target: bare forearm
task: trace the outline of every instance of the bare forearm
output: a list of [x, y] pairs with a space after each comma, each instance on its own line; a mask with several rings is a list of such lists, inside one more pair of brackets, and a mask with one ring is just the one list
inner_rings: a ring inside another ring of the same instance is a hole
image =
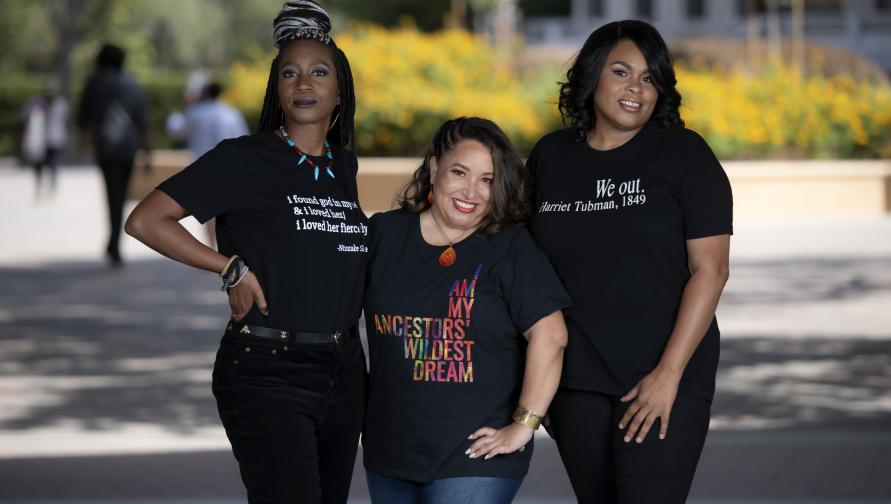
[[225, 266], [228, 258], [201, 243], [178, 222], [187, 215], [186, 211], [168, 196], [155, 190], [133, 210], [124, 227], [126, 232], [159, 253], [184, 264], [219, 274]]
[[541, 416], [545, 415], [552, 399], [558, 387], [562, 370], [563, 348], [552, 344], [536, 344], [534, 342], [527, 347], [526, 369], [524, 375], [524, 380], [519, 402], [527, 409]]
[[227, 257], [206, 246], [198, 240], [177, 221], [170, 218], [163, 218], [135, 230], [128, 227], [127, 232], [154, 250], [167, 257], [187, 265], [216, 273], [220, 273], [227, 263]]
[[718, 302], [727, 279], [726, 273], [716, 269], [703, 269], [694, 273], [690, 278], [683, 292], [681, 303], [673, 331], [660, 360], [659, 367], [675, 372], [678, 376], [682, 375], [688, 362], [703, 338], [714, 317]]
[[545, 415], [552, 399], [558, 387], [562, 370], [563, 355], [567, 339], [566, 331], [561, 312], [555, 312], [536, 324], [529, 337], [529, 344], [526, 351], [526, 363], [523, 384], [519, 401], [527, 409], [541, 416]]

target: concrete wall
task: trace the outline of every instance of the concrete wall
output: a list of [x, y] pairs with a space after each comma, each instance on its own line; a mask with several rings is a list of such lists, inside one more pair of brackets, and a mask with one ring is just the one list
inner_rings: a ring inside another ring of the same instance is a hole
[[734, 194], [734, 214], [741, 217], [758, 216], [878, 215], [891, 212], [891, 161], [862, 161], [839, 160], [835, 161], [728, 161], [722, 163], [730, 178]]
[[[891, 213], [891, 160], [828, 160], [824, 161], [726, 161], [722, 163], [730, 178], [734, 194], [734, 213], [736, 217], [882, 215]], [[358, 182], [362, 207], [368, 213], [386, 210], [395, 206], [395, 197], [408, 180], [421, 161], [414, 158], [360, 158]], [[130, 192], [131, 198], [141, 198], [160, 182], [179, 170], [190, 160], [186, 151], [156, 151], [153, 156], [154, 171], [148, 176], [139, 167], [135, 170]]]

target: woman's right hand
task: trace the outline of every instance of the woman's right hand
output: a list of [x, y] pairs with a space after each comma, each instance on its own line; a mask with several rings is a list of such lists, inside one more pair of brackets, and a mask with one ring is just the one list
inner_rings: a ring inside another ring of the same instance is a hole
[[241, 320], [251, 309], [256, 304], [261, 313], [268, 316], [268, 308], [264, 293], [256, 277], [253, 272], [249, 270], [238, 284], [234, 287], [228, 289], [229, 303], [231, 311], [231, 318], [236, 321]]

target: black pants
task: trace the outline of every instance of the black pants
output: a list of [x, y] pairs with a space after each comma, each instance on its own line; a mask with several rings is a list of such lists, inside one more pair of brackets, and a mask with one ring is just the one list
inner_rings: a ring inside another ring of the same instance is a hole
[[286, 344], [254, 336], [228, 333], [222, 339], [213, 374], [213, 389], [221, 419], [233, 449], [251, 504], [284, 503], [346, 503], [363, 419], [366, 376], [364, 355], [358, 337], [344, 344]]
[[123, 157], [119, 160], [100, 160], [99, 165], [102, 172], [105, 184], [110, 226], [110, 234], [106, 252], [113, 261], [120, 261], [119, 241], [122, 227], [123, 211], [128, 185], [133, 171], [133, 156], [128, 157]]
[[50, 191], [55, 191], [57, 185], [58, 169], [58, 160], [61, 149], [55, 148], [47, 148], [45, 158], [32, 164], [35, 173], [36, 181], [36, 190], [39, 191], [41, 187], [44, 176], [44, 167], [48, 172], [49, 181], [48, 184]]
[[710, 416], [710, 402], [704, 399], [678, 396], [672, 409], [667, 436], [663, 441], [658, 439], [660, 421], [655, 422], [643, 442], [639, 445], [633, 440], [626, 444], [623, 439], [624, 433], [617, 427], [629, 404], [620, 402], [618, 397], [592, 392], [559, 388], [548, 411], [560, 454], [579, 503], [613, 504], [664, 504], [685, 503], [707, 433]]

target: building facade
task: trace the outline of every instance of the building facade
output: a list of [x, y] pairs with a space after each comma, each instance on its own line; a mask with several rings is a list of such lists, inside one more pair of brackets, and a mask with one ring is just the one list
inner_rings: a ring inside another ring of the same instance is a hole
[[[657, 27], [669, 43], [687, 38], [714, 37], [746, 38], [748, 0], [562, 0], [560, 15], [540, 16], [530, 13], [524, 19], [523, 30], [527, 43], [580, 47], [589, 33], [597, 27], [610, 21], [633, 18], [648, 21]], [[806, 41], [844, 48], [875, 62], [887, 72], [891, 74], [891, 0], [804, 0], [804, 37]], [[767, 7], [771, 0], [758, 0], [753, 2], [754, 20], [761, 35], [767, 35], [771, 19], [784, 37], [792, 36], [793, 18], [789, 0], [775, 0], [780, 7], [773, 16]]]

